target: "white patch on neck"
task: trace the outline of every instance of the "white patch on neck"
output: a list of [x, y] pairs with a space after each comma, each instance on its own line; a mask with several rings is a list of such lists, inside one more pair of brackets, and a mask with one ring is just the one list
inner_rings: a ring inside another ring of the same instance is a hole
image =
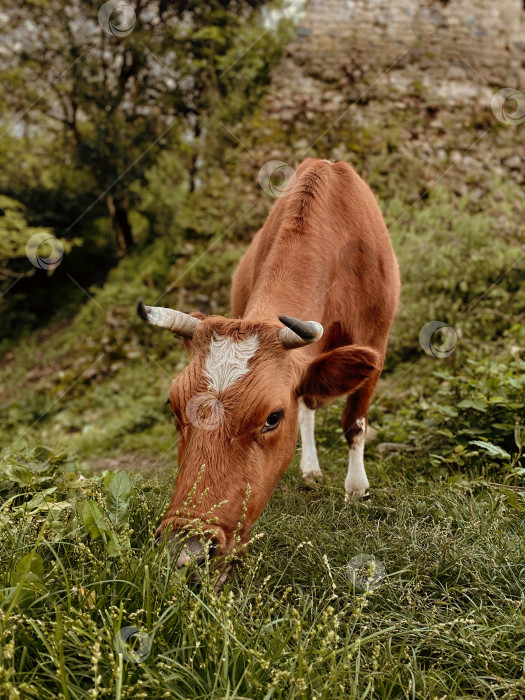
[[254, 334], [243, 341], [237, 342], [228, 337], [223, 337], [214, 333], [210, 346], [209, 354], [206, 359], [206, 365], [204, 374], [210, 388], [213, 392], [220, 393], [232, 385], [249, 371], [248, 362], [255, 354], [260, 344], [258, 336]]

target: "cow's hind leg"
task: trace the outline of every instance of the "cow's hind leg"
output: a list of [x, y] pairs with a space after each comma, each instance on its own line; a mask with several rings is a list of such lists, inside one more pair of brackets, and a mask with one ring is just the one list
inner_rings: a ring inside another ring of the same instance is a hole
[[349, 457], [348, 470], [345, 482], [346, 500], [356, 497], [364, 496], [369, 486], [364, 464], [364, 454], [365, 438], [368, 421], [368, 411], [377, 379], [374, 378], [353, 394], [348, 397], [342, 417], [343, 433], [348, 443], [349, 449]]
[[314, 427], [315, 417], [315, 411], [306, 407], [301, 397], [299, 400], [299, 422], [302, 446], [300, 467], [303, 477], [308, 483], [322, 478], [322, 473], [319, 465], [315, 443]]

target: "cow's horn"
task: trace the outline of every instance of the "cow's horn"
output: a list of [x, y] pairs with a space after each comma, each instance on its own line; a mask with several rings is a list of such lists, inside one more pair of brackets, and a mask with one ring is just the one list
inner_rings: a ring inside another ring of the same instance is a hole
[[148, 323], [171, 331], [183, 337], [191, 339], [196, 329], [202, 321], [190, 315], [170, 308], [146, 306], [140, 299], [137, 306], [137, 312], [141, 319]]
[[298, 319], [284, 315], [279, 315], [279, 319], [286, 327], [279, 331], [278, 337], [283, 346], [288, 349], [300, 347], [317, 341], [323, 336], [323, 329], [322, 325], [314, 321], [302, 321]]

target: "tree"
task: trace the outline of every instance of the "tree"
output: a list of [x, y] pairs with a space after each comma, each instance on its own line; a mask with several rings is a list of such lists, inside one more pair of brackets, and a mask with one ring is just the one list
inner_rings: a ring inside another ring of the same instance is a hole
[[[5, 10], [9, 31], [5, 32], [0, 47], [0, 78], [5, 86], [2, 102], [5, 126], [11, 134], [22, 133], [28, 138], [46, 131], [56, 140], [57, 156], [88, 175], [92, 183], [91, 204], [78, 209], [76, 218], [68, 228], [68, 235], [73, 235], [106, 204], [122, 253], [127, 252], [134, 243], [129, 213], [133, 198], [132, 184], [141, 178], [163, 147], [179, 144], [187, 163], [189, 189], [194, 189], [199, 165], [198, 142], [206, 133], [209, 115], [238, 87], [244, 66], [254, 59], [246, 39], [267, 34], [260, 10], [264, 4], [259, 0], [192, 2], [157, 0], [138, 0], [133, 4], [112, 0], [101, 8], [97, 1], [73, 0], [65, 5], [57, 0], [33, 0], [25, 3], [14, 3]], [[258, 52], [258, 71], [246, 71], [257, 83], [257, 75], [265, 75]]]
[[27, 223], [24, 214], [25, 207], [19, 202], [8, 197], [0, 195], [0, 288], [1, 296], [21, 278], [35, 274], [36, 270], [45, 270], [51, 273], [60, 263], [64, 252], [69, 252], [74, 245], [80, 245], [80, 239], [75, 239], [68, 241], [57, 239], [51, 229], [31, 226]]

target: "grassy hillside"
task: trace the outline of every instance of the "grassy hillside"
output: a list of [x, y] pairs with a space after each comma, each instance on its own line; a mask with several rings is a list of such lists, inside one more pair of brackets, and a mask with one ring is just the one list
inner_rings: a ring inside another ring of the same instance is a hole
[[[161, 301], [190, 308], [201, 299], [215, 312], [227, 311], [227, 280], [242, 248], [248, 230], [233, 230], [215, 251], [202, 255], [204, 244], [185, 254], [159, 240], [121, 264], [76, 317], [28, 337], [2, 360], [3, 456], [2, 562], [4, 594], [2, 692], [9, 697], [353, 697], [517, 697], [525, 691], [520, 646], [525, 626], [522, 591], [525, 538], [523, 470], [519, 465], [525, 386], [523, 368], [523, 282], [513, 269], [471, 310], [477, 299], [519, 255], [520, 198], [516, 187], [496, 184], [505, 197], [497, 210], [440, 189], [412, 208], [403, 226], [394, 223], [404, 198], [383, 203], [403, 272], [404, 292], [387, 365], [370, 414], [379, 436], [366, 447], [371, 499], [345, 505], [342, 492], [347, 457], [339, 423], [340, 403], [319, 412], [317, 436], [325, 483], [313, 490], [303, 486], [296, 457], [254, 532], [249, 554], [220, 593], [213, 591], [213, 575], [196, 588], [185, 572], [176, 572], [166, 550], [154, 546], [153, 533], [171, 494], [176, 460], [176, 433], [164, 402], [172, 375], [184, 367], [185, 357], [178, 340], [143, 327], [135, 317], [134, 302], [138, 295], [153, 300], [168, 287], [174, 288]], [[454, 354], [443, 360], [425, 355], [418, 344], [419, 329], [430, 317], [457, 324], [458, 342]], [[109, 495], [111, 472], [89, 477], [89, 469], [133, 469], [125, 513], [116, 519]], [[352, 581], [346, 566], [359, 554], [371, 555], [385, 569], [376, 587]], [[118, 655], [114, 637], [127, 625], [147, 632], [139, 664]], [[379, 445], [398, 441], [406, 446], [385, 456]], [[94, 525], [85, 509], [97, 503], [101, 520]], [[501, 208], [508, 218], [508, 234], [501, 230]]]
[[[522, 454], [525, 395], [525, 240], [523, 187], [500, 173], [487, 172], [465, 179], [461, 170], [447, 170], [453, 161], [407, 161], [402, 155], [405, 128], [419, 115], [393, 112], [380, 130], [342, 120], [326, 137], [324, 120], [298, 123], [288, 132], [266, 116], [263, 104], [231, 139], [225, 136], [221, 162], [210, 162], [196, 192], [182, 194], [169, 188], [170, 153], [149, 172], [147, 192], [166, 224], [114, 268], [103, 283], [89, 288], [80, 311], [9, 344], [0, 362], [1, 432], [0, 493], [0, 567], [1, 583], [0, 696], [11, 698], [365, 698], [517, 698], [525, 695], [524, 654], [525, 469]], [[176, 571], [166, 548], [156, 547], [152, 537], [170, 497], [175, 477], [176, 434], [165, 399], [172, 378], [187, 362], [180, 340], [143, 326], [135, 312], [136, 300], [211, 313], [228, 313], [228, 283], [237, 261], [274, 202], [256, 183], [260, 164], [274, 157], [297, 166], [302, 138], [315, 145], [309, 153], [327, 159], [340, 149], [374, 187], [402, 269], [403, 291], [384, 373], [372, 404], [371, 421], [378, 434], [365, 448], [371, 499], [345, 504], [343, 487], [347, 454], [340, 427], [341, 401], [319, 411], [317, 437], [324, 483], [306, 488], [298, 470], [299, 451], [255, 529], [248, 553], [220, 592], [214, 590], [215, 573], [206, 572], [196, 585], [189, 570]], [[426, 353], [419, 342], [421, 328], [435, 320], [450, 324], [455, 334], [445, 358]], [[495, 132], [495, 141], [524, 143], [517, 127]], [[128, 626], [142, 630], [134, 648], [123, 639]], [[466, 120], [461, 129], [474, 137], [477, 123]]]

